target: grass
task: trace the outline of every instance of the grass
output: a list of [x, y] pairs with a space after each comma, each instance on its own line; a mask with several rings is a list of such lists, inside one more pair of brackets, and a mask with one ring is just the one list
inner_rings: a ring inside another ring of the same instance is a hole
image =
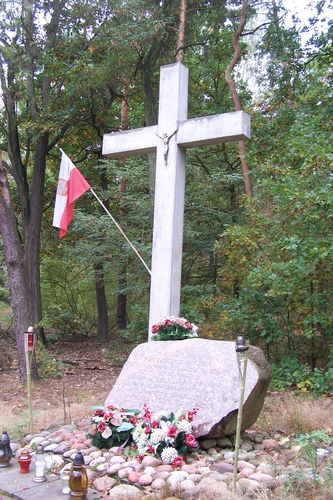
[[310, 393], [298, 391], [289, 391], [281, 393], [267, 394], [263, 409], [254, 427], [265, 430], [271, 434], [281, 431], [287, 435], [294, 435], [310, 433], [314, 430], [327, 430], [333, 433], [333, 403], [332, 398], [323, 396], [317, 399]]

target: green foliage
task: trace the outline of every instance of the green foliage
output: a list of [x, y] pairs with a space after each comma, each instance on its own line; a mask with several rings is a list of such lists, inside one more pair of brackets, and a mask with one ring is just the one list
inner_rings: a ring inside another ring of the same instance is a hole
[[272, 364], [272, 374], [271, 387], [280, 390], [284, 390], [291, 387], [297, 387], [299, 383], [302, 383], [307, 380], [310, 374], [310, 368], [306, 365], [302, 365], [298, 362], [296, 358], [288, 357], [284, 357], [279, 364]]
[[58, 362], [56, 358], [52, 357], [45, 346], [39, 341], [36, 351], [36, 360], [38, 371], [39, 376], [42, 378], [53, 378], [61, 376], [59, 370]]
[[271, 387], [282, 391], [291, 388], [298, 389], [302, 391], [308, 391], [313, 392], [315, 396], [326, 394], [330, 395], [333, 394], [333, 368], [325, 369], [314, 368], [313, 373], [307, 364], [302, 364], [294, 357], [285, 357], [278, 363], [272, 363], [272, 374]]
[[[297, 437], [295, 441], [298, 445], [305, 449], [312, 467], [316, 468], [317, 461], [316, 448], [321, 445], [330, 443], [331, 439], [326, 430], [315, 430], [308, 434], [302, 434]], [[314, 479], [317, 479], [316, 471], [314, 471]]]

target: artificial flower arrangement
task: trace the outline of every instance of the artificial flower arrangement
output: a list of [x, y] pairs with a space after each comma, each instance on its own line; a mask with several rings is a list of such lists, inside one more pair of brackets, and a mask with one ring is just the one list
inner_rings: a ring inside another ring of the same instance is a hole
[[188, 321], [187, 319], [174, 317], [164, 318], [154, 325], [152, 327], [152, 340], [160, 340], [164, 341], [169, 340], [181, 340], [189, 338], [198, 337], [198, 328], [195, 324]]
[[92, 439], [92, 444], [101, 449], [106, 448], [108, 449], [114, 446], [120, 447], [132, 443], [132, 431], [137, 422], [137, 415], [141, 412], [138, 410], [130, 410], [118, 409], [111, 405], [106, 408], [102, 407], [97, 407], [94, 412], [90, 426], [88, 430], [88, 437]]
[[113, 446], [118, 446], [126, 452], [140, 457], [151, 454], [174, 467], [182, 466], [183, 455], [199, 447], [192, 431], [192, 421], [197, 412], [197, 408], [185, 413], [180, 409], [169, 414], [163, 411], [153, 414], [145, 404], [141, 412], [134, 410], [120, 410], [110, 405], [105, 409], [97, 409], [94, 413], [91, 425], [88, 431], [88, 437], [92, 438], [92, 444], [99, 448], [109, 448]]

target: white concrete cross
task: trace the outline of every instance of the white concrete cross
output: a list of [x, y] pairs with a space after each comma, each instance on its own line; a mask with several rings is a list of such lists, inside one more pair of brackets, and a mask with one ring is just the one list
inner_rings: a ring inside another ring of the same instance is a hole
[[160, 80], [158, 125], [138, 129], [106, 134], [103, 139], [103, 155], [112, 158], [119, 158], [156, 152], [156, 171], [154, 213], [149, 322], [149, 338], [152, 325], [167, 316], [179, 316], [180, 302], [182, 255], [185, 184], [185, 158], [186, 148], [243, 140], [250, 137], [250, 116], [241, 111], [191, 119], [187, 119], [188, 96], [188, 70], [181, 62], [161, 67]]

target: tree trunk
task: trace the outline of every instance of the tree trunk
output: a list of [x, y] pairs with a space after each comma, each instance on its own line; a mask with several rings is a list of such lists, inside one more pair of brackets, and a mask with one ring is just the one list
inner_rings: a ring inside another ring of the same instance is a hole
[[[120, 329], [126, 329], [127, 323], [127, 296], [126, 292], [127, 282], [127, 273], [126, 264], [122, 263], [120, 266], [118, 273], [118, 285], [117, 308], [117, 327]], [[122, 102], [121, 115], [121, 121], [120, 130], [128, 130], [129, 109], [127, 97], [128, 95], [128, 89], [129, 81], [126, 81], [125, 86], [124, 93], [124, 97]], [[120, 207], [121, 205], [121, 200], [126, 190], [126, 181], [121, 176], [119, 185], [120, 201]], [[122, 208], [120, 210], [120, 221], [123, 219], [125, 214]], [[127, 159], [120, 159], [120, 163], [124, 165]]]
[[[15, 335], [17, 348], [19, 375], [20, 380], [26, 380], [26, 370], [24, 340], [24, 334], [31, 323], [31, 317], [29, 311], [28, 277], [25, 271], [24, 262], [23, 249], [21, 245], [20, 238], [17, 228], [15, 215], [10, 193], [7, 177], [2, 159], [2, 155], [0, 151], [0, 224], [7, 268], [9, 277], [9, 284], [11, 299], [11, 305], [13, 313]], [[35, 365], [32, 375], [35, 379], [37, 375]]]
[[180, 0], [180, 21], [178, 33], [177, 50], [177, 54], [176, 61], [179, 62], [183, 62], [184, 54], [184, 50], [183, 50], [185, 38], [186, 13], [186, 7], [187, 9], [186, 0]]
[[[232, 60], [226, 69], [225, 76], [227, 83], [229, 87], [234, 106], [235, 111], [241, 111], [242, 108], [235, 84], [231, 74], [241, 55], [241, 50], [239, 42], [239, 39], [244, 29], [246, 19], [246, 15], [248, 0], [243, 0], [240, 18], [240, 24], [233, 37], [234, 53]], [[246, 159], [246, 147], [244, 141], [239, 141], [238, 143], [239, 153], [244, 180], [246, 196], [253, 197], [253, 192], [248, 163]]]
[[97, 337], [96, 341], [99, 343], [107, 343], [109, 339], [109, 332], [108, 309], [104, 284], [104, 272], [103, 265], [100, 261], [99, 263], [94, 264], [95, 278], [95, 284], [96, 296], [98, 315], [98, 324]]
[[[24, 346], [24, 333], [31, 324], [38, 331], [44, 341], [43, 331], [39, 325], [42, 316], [41, 305], [40, 276], [40, 236], [46, 163], [48, 148], [48, 134], [45, 130], [45, 124], [38, 124], [40, 111], [47, 109], [50, 85], [47, 72], [36, 75], [36, 51], [34, 18], [36, 6], [32, 0], [27, 0], [21, 4], [22, 8], [19, 31], [24, 44], [24, 67], [19, 67], [13, 55], [15, 50], [5, 50], [6, 60], [2, 60], [0, 75], [5, 114], [6, 137], [3, 141], [2, 149], [8, 154], [10, 173], [14, 178], [18, 202], [14, 205], [11, 197], [7, 173], [1, 159], [1, 190], [0, 194], [1, 216], [0, 224], [8, 271], [19, 365], [19, 375], [21, 380], [26, 379], [26, 372]], [[22, 103], [18, 85], [22, 71], [25, 75], [26, 87], [26, 111], [31, 123], [30, 131], [25, 130], [25, 145], [21, 143], [18, 115], [21, 111]], [[54, 46], [59, 24], [60, 4], [55, 0], [53, 4], [53, 12], [49, 23], [48, 38], [44, 43], [48, 50]], [[37, 85], [42, 86], [42, 102], [37, 102]], [[36, 364], [33, 359], [31, 370], [32, 379], [37, 377]], [[20, 153], [24, 150], [24, 159]]]

